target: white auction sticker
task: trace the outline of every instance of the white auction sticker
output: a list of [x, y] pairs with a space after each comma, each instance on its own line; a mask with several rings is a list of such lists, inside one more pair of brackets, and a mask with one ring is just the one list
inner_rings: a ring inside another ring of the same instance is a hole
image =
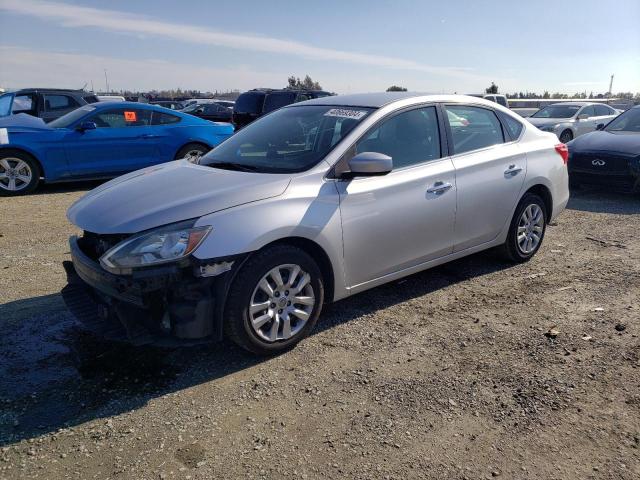
[[335, 108], [337, 109], [332, 109], [325, 113], [324, 116], [350, 118], [358, 120], [367, 114], [367, 111], [347, 109], [341, 108]]
[[7, 144], [9, 143], [9, 139], [8, 132], [6, 128], [0, 128], [0, 144]]

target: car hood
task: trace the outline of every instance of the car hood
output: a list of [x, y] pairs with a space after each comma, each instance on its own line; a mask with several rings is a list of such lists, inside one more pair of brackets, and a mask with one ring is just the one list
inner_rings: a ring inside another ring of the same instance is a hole
[[135, 171], [112, 180], [89, 192], [73, 204], [66, 214], [71, 222], [84, 230], [100, 234], [135, 233], [156, 227], [198, 217], [243, 204], [282, 195], [290, 182], [290, 175], [243, 172], [225, 170], [196, 165], [180, 160]]
[[18, 114], [0, 118], [0, 128], [5, 128], [10, 132], [25, 132], [48, 131], [55, 130], [49, 126], [40, 118], [23, 113]]
[[581, 136], [577, 138], [570, 143], [570, 148], [572, 151], [611, 152], [620, 153], [633, 156], [640, 155], [640, 133], [626, 132], [594, 131]]
[[540, 118], [526, 117], [529, 122], [537, 127], [541, 126], [552, 125], [560, 123], [565, 123], [570, 122], [574, 119], [568, 118]]

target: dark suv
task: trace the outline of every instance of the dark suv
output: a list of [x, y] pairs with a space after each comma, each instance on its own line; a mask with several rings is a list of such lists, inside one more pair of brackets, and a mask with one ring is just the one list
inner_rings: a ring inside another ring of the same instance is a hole
[[232, 120], [237, 129], [245, 126], [261, 116], [265, 114], [278, 109], [287, 105], [311, 99], [329, 96], [334, 94], [324, 91], [302, 90], [293, 90], [285, 89], [281, 90], [269, 89], [253, 89], [242, 94], [237, 98], [233, 110], [233, 115]]
[[40, 117], [46, 122], [50, 122], [75, 109], [86, 104], [98, 102], [98, 98], [92, 93], [82, 90], [61, 89], [29, 88], [6, 93], [0, 96], [0, 117], [21, 113], [26, 113], [36, 117]]

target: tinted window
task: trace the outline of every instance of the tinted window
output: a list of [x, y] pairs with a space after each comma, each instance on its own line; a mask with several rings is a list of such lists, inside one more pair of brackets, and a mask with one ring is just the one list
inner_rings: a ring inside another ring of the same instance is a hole
[[32, 95], [16, 95], [14, 99], [12, 109], [12, 113], [26, 112], [35, 110], [34, 100]]
[[446, 106], [446, 111], [465, 121], [452, 121], [450, 114], [447, 117], [451, 130], [454, 147], [454, 153], [458, 154], [487, 147], [504, 142], [504, 137], [500, 123], [494, 112], [488, 109], [478, 107], [466, 106]]
[[216, 113], [225, 112], [226, 110], [225, 108], [219, 105], [215, 104], [207, 104], [206, 106], [205, 104], [204, 112], [208, 114], [212, 114]]
[[605, 105], [595, 105], [594, 107], [596, 116], [602, 116], [611, 115], [615, 114], [615, 111], [614, 111], [609, 107]]
[[87, 95], [82, 98], [88, 103], [95, 103], [99, 101], [99, 99], [94, 95]]
[[532, 118], [570, 118], [574, 116], [580, 109], [580, 105], [551, 105], [545, 107], [541, 109], [537, 112], [532, 115]]
[[509, 115], [505, 114], [500, 114], [500, 116], [506, 129], [513, 140], [517, 140], [519, 137], [523, 129], [523, 124]]
[[636, 108], [628, 110], [611, 121], [605, 128], [606, 131], [617, 131], [640, 132], [640, 108]]
[[241, 113], [261, 113], [264, 101], [265, 95], [263, 92], [246, 92], [248, 93], [241, 94], [236, 101], [234, 108], [234, 111]]
[[264, 102], [264, 113], [268, 113], [282, 107], [293, 103], [296, 94], [292, 92], [281, 92], [277, 93], [272, 93], [267, 95]]
[[221, 163], [226, 164], [220, 168], [234, 168], [269, 173], [283, 173], [304, 171], [319, 163], [339, 141], [370, 113], [371, 109], [367, 108], [319, 106], [300, 106], [281, 109], [259, 119], [236, 133], [201, 159], [200, 164], [214, 166]]
[[438, 125], [435, 107], [427, 107], [401, 113], [385, 121], [359, 141], [356, 146], [357, 153], [368, 152], [379, 152], [392, 157], [394, 169], [417, 164], [430, 160], [440, 158], [440, 146]]
[[12, 95], [2, 95], [4, 96], [0, 96], [0, 116], [4, 116], [9, 115], [9, 111], [11, 104]]
[[113, 109], [99, 112], [86, 120], [86, 121], [95, 122], [98, 128], [117, 128], [141, 126], [146, 126], [150, 124], [151, 116], [151, 110], [123, 109]]
[[580, 115], [587, 115], [587, 117], [591, 117], [595, 116], [595, 110], [593, 106], [586, 106], [577, 114]]
[[77, 101], [69, 96], [65, 95], [58, 95], [44, 94], [45, 104], [45, 111], [52, 111], [65, 110], [77, 107], [79, 105]]
[[499, 96], [496, 98], [497, 103], [505, 107], [508, 107], [508, 105], [505, 97]]
[[159, 112], [154, 111], [152, 117], [152, 125], [161, 125], [172, 124], [180, 122], [181, 118], [177, 116], [165, 113]]

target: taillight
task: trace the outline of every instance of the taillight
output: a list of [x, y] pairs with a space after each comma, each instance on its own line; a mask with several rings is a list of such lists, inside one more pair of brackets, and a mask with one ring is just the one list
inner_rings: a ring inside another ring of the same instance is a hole
[[563, 143], [561, 143], [554, 146], [557, 153], [561, 156], [564, 164], [567, 165], [568, 161], [569, 153], [567, 145]]

